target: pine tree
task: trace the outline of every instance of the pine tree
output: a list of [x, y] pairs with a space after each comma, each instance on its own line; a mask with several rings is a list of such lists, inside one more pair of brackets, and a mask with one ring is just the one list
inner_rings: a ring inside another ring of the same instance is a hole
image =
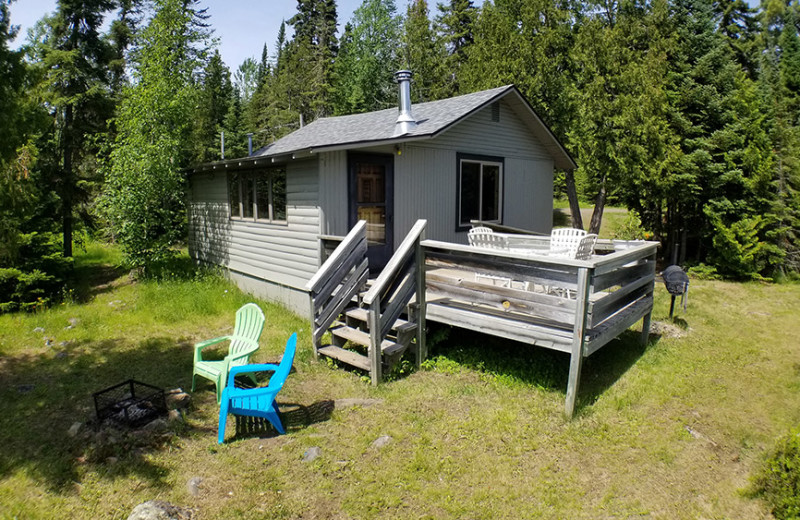
[[233, 89], [230, 79], [230, 71], [224, 63], [219, 52], [215, 51], [208, 62], [203, 74], [202, 84], [200, 88], [200, 103], [195, 118], [195, 131], [192, 140], [194, 147], [192, 162], [197, 164], [221, 159], [220, 134], [223, 130], [223, 124], [233, 96]]
[[451, 93], [462, 93], [460, 85], [460, 72], [468, 58], [468, 49], [474, 42], [474, 26], [478, 13], [472, 0], [449, 0], [449, 3], [438, 3], [437, 7], [440, 13], [436, 18], [436, 24], [449, 53], [446, 63], [448, 69], [451, 73], [451, 82], [450, 89]]
[[415, 74], [411, 87], [412, 100], [416, 102], [429, 101], [447, 97], [446, 85], [448, 77], [445, 62], [446, 53], [443, 43], [434, 32], [430, 19], [426, 0], [414, 0], [408, 7], [404, 27], [401, 52], [401, 67], [410, 70]]
[[106, 122], [112, 114], [113, 106], [108, 90], [110, 79], [108, 74], [109, 58], [113, 55], [107, 42], [100, 33], [103, 16], [116, 5], [110, 0], [60, 0], [54, 15], [45, 21], [46, 31], [39, 42], [34, 42], [35, 52], [40, 59], [43, 79], [40, 88], [45, 101], [52, 109], [57, 136], [52, 156], [59, 157], [53, 171], [55, 190], [59, 198], [63, 238], [63, 252], [66, 257], [72, 256], [73, 229], [76, 214], [86, 223], [90, 219], [87, 205], [99, 180], [94, 162], [99, 138], [106, 131]]

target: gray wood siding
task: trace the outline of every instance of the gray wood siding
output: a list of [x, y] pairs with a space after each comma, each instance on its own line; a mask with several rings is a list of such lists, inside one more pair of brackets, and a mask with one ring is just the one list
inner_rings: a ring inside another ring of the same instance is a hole
[[435, 139], [425, 143], [425, 146], [450, 149], [476, 154], [510, 157], [528, 158], [552, 161], [551, 156], [505, 101], [500, 100], [500, 122], [492, 122], [491, 117], [491, 106], [485, 107], [466, 119], [458, 123]]
[[[466, 232], [456, 232], [457, 173], [455, 156], [459, 153], [504, 157], [503, 224], [548, 233], [552, 225], [553, 159], [506, 102], [500, 101], [500, 122], [491, 121], [491, 107], [484, 108], [434, 139], [400, 144], [401, 155], [396, 155], [394, 146], [362, 148], [358, 152], [393, 153], [395, 159], [394, 194], [394, 222], [395, 242], [399, 243], [418, 218], [428, 219], [427, 238], [460, 243], [467, 243]], [[324, 216], [324, 233], [343, 236], [349, 231], [347, 224], [347, 151], [321, 153], [320, 168], [320, 201]]]
[[331, 235], [345, 236], [348, 232], [348, 216], [347, 212], [348, 192], [347, 151], [334, 151], [320, 154], [320, 205], [323, 217], [322, 233]]
[[222, 173], [196, 175], [192, 177], [192, 202], [190, 208], [190, 251], [195, 258], [258, 278], [300, 289], [316, 271], [319, 263], [319, 247], [318, 236], [320, 232], [319, 189], [317, 166], [319, 161], [315, 158], [290, 162], [287, 166], [287, 224], [274, 224], [229, 218], [226, 175]]

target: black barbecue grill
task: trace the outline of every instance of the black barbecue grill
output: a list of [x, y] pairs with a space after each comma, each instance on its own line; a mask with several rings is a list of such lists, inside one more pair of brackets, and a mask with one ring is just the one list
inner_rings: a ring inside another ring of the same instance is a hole
[[689, 279], [688, 275], [677, 265], [669, 265], [662, 273], [662, 277], [667, 290], [672, 296], [669, 317], [672, 318], [674, 309], [675, 299], [680, 294], [682, 298], [681, 304], [685, 313], [688, 301]]

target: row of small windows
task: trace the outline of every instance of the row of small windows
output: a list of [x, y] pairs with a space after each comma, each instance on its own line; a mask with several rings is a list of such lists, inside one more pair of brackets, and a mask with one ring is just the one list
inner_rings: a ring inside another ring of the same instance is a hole
[[[286, 167], [275, 167], [263, 171], [235, 173], [228, 176], [229, 185], [230, 217], [277, 223], [286, 223]], [[503, 163], [497, 160], [469, 159], [459, 158], [458, 228], [469, 227], [471, 220], [500, 223], [502, 219], [502, 197]], [[360, 197], [371, 198], [363, 192], [369, 188], [361, 185]]]
[[277, 167], [261, 171], [231, 174], [228, 179], [228, 188], [231, 217], [278, 223], [286, 223], [286, 167]]

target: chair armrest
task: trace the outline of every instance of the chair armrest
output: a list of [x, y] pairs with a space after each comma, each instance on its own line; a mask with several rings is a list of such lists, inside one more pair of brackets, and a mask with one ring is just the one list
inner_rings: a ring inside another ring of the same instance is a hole
[[268, 387], [251, 388], [244, 388], [226, 387], [223, 391], [222, 400], [239, 397], [257, 397], [265, 395], [277, 395], [280, 389], [267, 386]]
[[277, 371], [278, 366], [274, 364], [251, 364], [247, 365], [244, 365], [232, 367], [229, 371], [228, 381], [226, 386], [233, 388], [233, 382], [236, 375], [244, 373], [267, 371]]
[[221, 343], [230, 340], [231, 336], [223, 336], [199, 342], [194, 345], [194, 358], [195, 362], [202, 360], [201, 350], [209, 346]]
[[224, 358], [229, 364], [232, 362], [242, 358], [245, 358], [253, 354], [259, 347], [258, 343], [253, 342], [250, 347], [246, 351], [235, 354], [229, 354]]

